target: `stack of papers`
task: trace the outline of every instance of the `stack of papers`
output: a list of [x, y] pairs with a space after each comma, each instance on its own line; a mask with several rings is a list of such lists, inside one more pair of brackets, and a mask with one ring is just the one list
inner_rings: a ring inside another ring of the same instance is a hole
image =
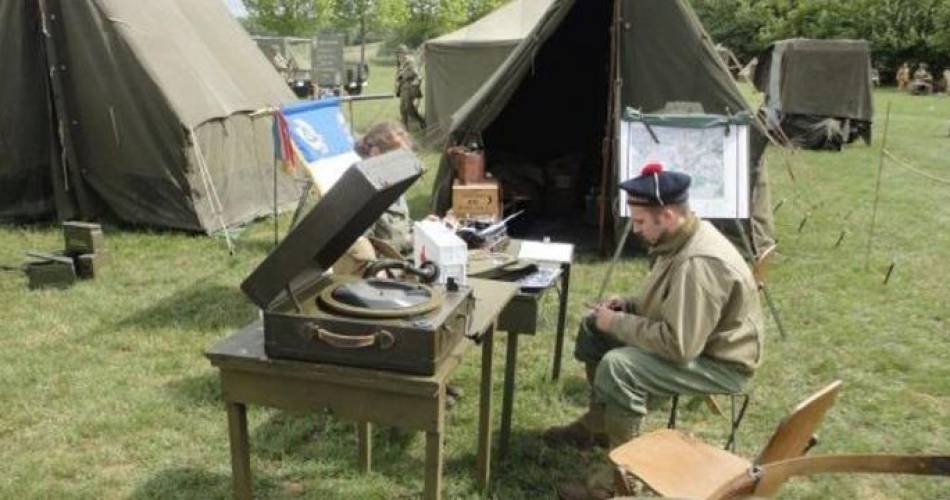
[[534, 241], [521, 241], [518, 258], [543, 262], [566, 263], [571, 263], [573, 255], [574, 245], [567, 243], [557, 243]]

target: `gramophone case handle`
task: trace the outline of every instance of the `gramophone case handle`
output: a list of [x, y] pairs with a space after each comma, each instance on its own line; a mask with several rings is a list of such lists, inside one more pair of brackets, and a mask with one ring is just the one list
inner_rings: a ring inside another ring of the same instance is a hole
[[386, 330], [380, 330], [374, 333], [363, 335], [345, 335], [337, 334], [313, 324], [311, 327], [315, 333], [315, 337], [333, 347], [341, 349], [358, 349], [371, 347], [377, 345], [384, 350], [391, 348], [395, 342], [394, 336]]

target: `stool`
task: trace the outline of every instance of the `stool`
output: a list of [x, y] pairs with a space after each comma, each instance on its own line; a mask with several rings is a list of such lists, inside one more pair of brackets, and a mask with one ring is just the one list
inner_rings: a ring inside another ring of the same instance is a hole
[[[743, 419], [750, 400], [750, 395], [747, 393], [736, 393], [732, 394], [723, 394], [730, 397], [731, 408], [730, 409], [730, 433], [725, 445], [724, 449], [735, 452], [736, 446], [736, 436], [737, 430]], [[667, 428], [675, 430], [677, 417], [679, 394], [672, 396], [671, 407]], [[737, 400], [741, 400], [738, 411], [736, 410], [737, 406], [736, 404]], [[714, 400], [710, 405], [715, 405]], [[707, 398], [713, 396], [707, 394]]]

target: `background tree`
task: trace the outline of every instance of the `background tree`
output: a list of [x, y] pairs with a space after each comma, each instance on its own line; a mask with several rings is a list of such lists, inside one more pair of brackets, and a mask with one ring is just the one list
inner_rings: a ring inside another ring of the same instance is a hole
[[795, 37], [826, 39], [838, 38], [865, 39], [871, 43], [875, 64], [890, 77], [902, 62], [927, 62], [938, 68], [950, 66], [950, 2], [942, 0], [691, 0], [699, 16], [715, 41], [725, 43], [745, 62], [775, 41]]
[[329, 23], [333, 5], [338, 0], [243, 0], [250, 17], [244, 26], [249, 25], [258, 31], [254, 34], [263, 34], [283, 36], [311, 36]]
[[508, 0], [469, 0], [467, 17], [469, 22], [476, 20], [482, 17], [493, 10], [494, 10], [507, 1]]

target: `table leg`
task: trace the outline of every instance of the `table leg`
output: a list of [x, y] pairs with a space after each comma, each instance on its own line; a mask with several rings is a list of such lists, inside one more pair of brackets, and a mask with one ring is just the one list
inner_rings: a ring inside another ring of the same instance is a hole
[[372, 428], [370, 422], [357, 422], [357, 427], [359, 454], [359, 468], [362, 473], [368, 473], [371, 471], [372, 451]]
[[494, 325], [492, 325], [482, 337], [481, 379], [479, 410], [478, 437], [477, 472], [476, 478], [478, 486], [481, 491], [487, 491], [490, 483], [491, 433], [491, 414], [493, 355]]
[[233, 495], [235, 499], [248, 500], [252, 499], [251, 471], [250, 467], [249, 444], [247, 425], [246, 405], [241, 403], [227, 401], [226, 406], [228, 417], [229, 436], [231, 455]]
[[426, 431], [426, 446], [425, 479], [423, 498], [427, 500], [441, 500], [443, 456], [443, 444], [445, 387], [441, 386], [439, 390], [436, 413], [436, 431]]
[[504, 387], [502, 407], [502, 417], [499, 441], [499, 459], [504, 460], [507, 455], [510, 436], [512, 410], [515, 385], [515, 376], [517, 361], [518, 339], [519, 334], [516, 332], [508, 332], [507, 348], [505, 364], [505, 370]]
[[552, 372], [552, 380], [557, 381], [560, 375], [564, 337], [565, 324], [568, 302], [571, 265], [566, 263], [562, 267], [560, 300], [558, 312], [558, 318], [556, 336], [556, 341]]

